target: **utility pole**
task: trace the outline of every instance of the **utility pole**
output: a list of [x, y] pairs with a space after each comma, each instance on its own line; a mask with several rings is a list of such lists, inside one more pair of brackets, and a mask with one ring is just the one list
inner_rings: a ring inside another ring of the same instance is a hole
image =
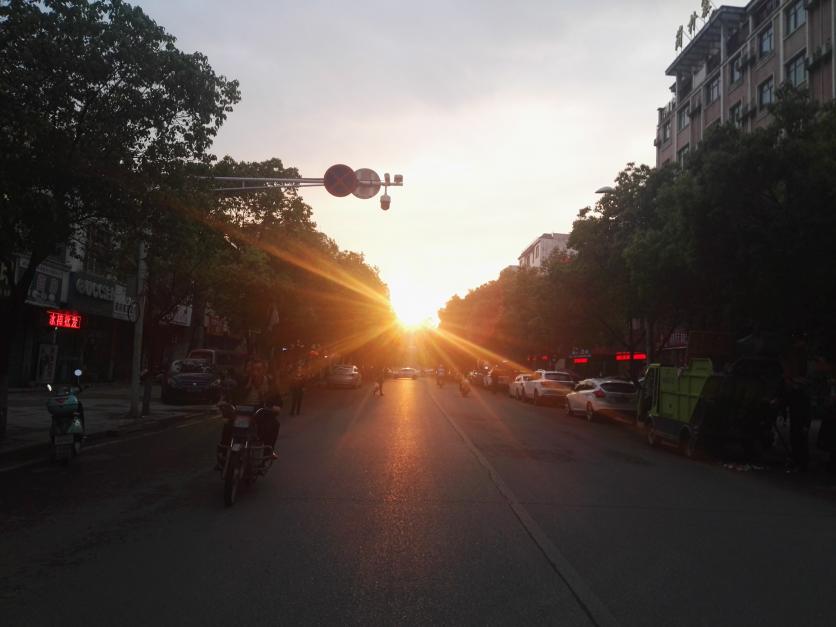
[[140, 397], [141, 393], [141, 381], [140, 381], [143, 333], [145, 312], [145, 258], [146, 254], [145, 247], [145, 242], [142, 237], [138, 243], [137, 258], [137, 272], [136, 276], [137, 284], [137, 314], [134, 325], [131, 383], [131, 394], [130, 415], [135, 420], [141, 417]]

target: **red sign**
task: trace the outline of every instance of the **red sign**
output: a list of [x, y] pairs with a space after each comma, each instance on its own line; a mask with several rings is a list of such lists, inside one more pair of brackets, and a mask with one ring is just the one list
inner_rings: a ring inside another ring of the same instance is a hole
[[81, 329], [83, 319], [81, 315], [77, 313], [68, 311], [62, 311], [48, 310], [49, 320], [49, 327], [72, 329]]
[[339, 197], [345, 197], [352, 193], [357, 189], [358, 183], [357, 177], [353, 169], [346, 165], [339, 164], [329, 167], [324, 176], [324, 185], [327, 191], [333, 195]]
[[[631, 357], [629, 352], [620, 352], [616, 353], [615, 360], [618, 361], [630, 361]], [[637, 361], [646, 360], [646, 354], [642, 353], [633, 353], [632, 360]]]
[[589, 362], [589, 358], [585, 357], [579, 357], [573, 359], [573, 363], [576, 364], [586, 364]]

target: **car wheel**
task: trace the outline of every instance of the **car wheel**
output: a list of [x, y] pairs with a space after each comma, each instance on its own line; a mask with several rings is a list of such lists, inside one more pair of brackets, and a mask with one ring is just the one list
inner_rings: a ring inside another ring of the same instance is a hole
[[647, 438], [648, 444], [652, 447], [657, 446], [659, 442], [659, 438], [655, 431], [655, 427], [652, 420], [649, 419], [647, 423]]
[[566, 415], [570, 416], [574, 416], [574, 412], [567, 398], [565, 402]]
[[698, 455], [699, 438], [693, 433], [687, 432], [682, 435], [680, 442], [680, 449], [683, 454], [690, 459], [695, 459]]
[[588, 422], [593, 422], [595, 418], [595, 412], [593, 408], [591, 403], [587, 403], [586, 409], [585, 411], [585, 415]]

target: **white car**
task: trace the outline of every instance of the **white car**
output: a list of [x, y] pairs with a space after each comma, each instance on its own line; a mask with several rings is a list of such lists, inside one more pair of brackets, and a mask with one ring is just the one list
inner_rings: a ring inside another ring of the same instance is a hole
[[339, 365], [334, 367], [333, 371], [327, 376], [327, 383], [328, 387], [338, 387], [359, 388], [362, 384], [362, 377], [357, 366], [351, 365]]
[[575, 387], [575, 381], [570, 373], [561, 371], [536, 370], [530, 380], [524, 382], [522, 400], [532, 402], [536, 405], [547, 403], [554, 403], [559, 404], [564, 402], [566, 396]]
[[407, 367], [403, 367], [395, 372], [395, 378], [406, 378], [417, 379], [418, 372], [415, 368]]
[[635, 419], [637, 400], [637, 389], [632, 382], [621, 380], [604, 378], [606, 379], [587, 379], [578, 383], [574, 390], [566, 396], [567, 412], [570, 416], [581, 412], [590, 421], [594, 420], [597, 415], [624, 416]]
[[522, 399], [524, 384], [525, 382], [530, 380], [533, 375], [527, 374], [519, 374], [510, 384], [508, 389], [510, 397], [520, 400]]

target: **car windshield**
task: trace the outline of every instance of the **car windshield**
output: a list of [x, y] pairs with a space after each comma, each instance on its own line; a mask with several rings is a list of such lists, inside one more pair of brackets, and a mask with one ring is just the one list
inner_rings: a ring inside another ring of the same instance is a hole
[[572, 382], [573, 380], [569, 375], [561, 373], [545, 373], [544, 378], [554, 381], [565, 382]]
[[171, 370], [173, 374], [202, 373], [211, 372], [211, 366], [209, 362], [205, 360], [199, 360], [189, 359], [187, 360], [177, 361], [172, 364]]
[[338, 367], [334, 370], [335, 374], [352, 374], [354, 371], [353, 367], [347, 366], [340, 366], [342, 367]]

